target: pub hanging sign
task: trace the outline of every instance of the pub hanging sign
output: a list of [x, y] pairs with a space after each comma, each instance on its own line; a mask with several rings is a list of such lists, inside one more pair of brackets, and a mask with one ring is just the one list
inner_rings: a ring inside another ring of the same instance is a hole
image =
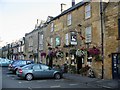
[[71, 32], [71, 40], [70, 41], [71, 45], [77, 45], [77, 34], [75, 32]]

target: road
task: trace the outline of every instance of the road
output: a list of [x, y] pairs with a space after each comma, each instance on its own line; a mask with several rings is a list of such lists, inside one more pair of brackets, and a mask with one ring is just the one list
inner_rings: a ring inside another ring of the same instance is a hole
[[53, 79], [37, 79], [30, 81], [25, 80], [18, 77], [9, 71], [8, 71], [7, 67], [3, 67], [2, 70], [2, 88], [18, 88], [16, 89], [22, 88], [26, 88], [32, 90], [30, 89], [37, 88], [96, 88], [98, 87], [94, 87], [86, 84], [81, 83], [66, 79], [63, 78], [59, 80]]

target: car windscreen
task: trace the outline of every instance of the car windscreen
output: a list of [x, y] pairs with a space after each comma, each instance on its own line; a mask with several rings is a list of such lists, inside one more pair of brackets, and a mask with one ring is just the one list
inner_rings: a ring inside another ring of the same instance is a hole
[[26, 61], [20, 61], [16, 64], [23, 65], [27, 64], [26, 63]]
[[25, 65], [26, 63], [26, 61], [17, 61], [13, 62], [13, 65]]

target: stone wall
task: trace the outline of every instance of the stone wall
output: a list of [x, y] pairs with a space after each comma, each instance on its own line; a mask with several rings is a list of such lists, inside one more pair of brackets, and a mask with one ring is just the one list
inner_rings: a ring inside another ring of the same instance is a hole
[[118, 39], [117, 41], [118, 37], [118, 3], [111, 2], [113, 3], [109, 3], [105, 11], [105, 18], [104, 16], [105, 20], [105, 39], [104, 37], [105, 45], [104, 43], [105, 53], [104, 66], [105, 78], [112, 78], [112, 55], [110, 54], [117, 52], [118, 52]]

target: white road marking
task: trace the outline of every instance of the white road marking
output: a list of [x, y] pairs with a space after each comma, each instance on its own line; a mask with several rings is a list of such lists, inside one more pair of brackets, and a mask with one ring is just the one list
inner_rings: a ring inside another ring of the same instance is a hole
[[61, 86], [59, 85], [57, 86], [50, 86], [50, 88], [57, 88]]
[[108, 86], [103, 86], [101, 87], [108, 88], [112, 88]]
[[79, 84], [68, 84], [71, 86], [77, 85]]
[[29, 83], [29, 81], [21, 81], [23, 82], [19, 81], [18, 83]]
[[29, 86], [28, 89], [32, 90], [31, 86], [30, 88]]
[[19, 81], [18, 83], [23, 83]]

